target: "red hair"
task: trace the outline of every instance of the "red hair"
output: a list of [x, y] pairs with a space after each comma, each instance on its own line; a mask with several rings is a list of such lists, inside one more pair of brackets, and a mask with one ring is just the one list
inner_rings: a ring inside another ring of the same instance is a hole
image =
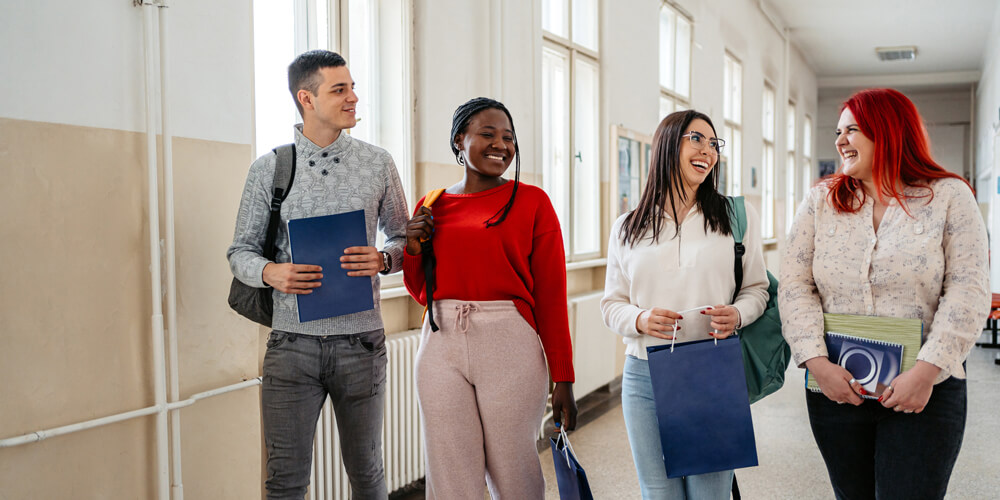
[[[894, 89], [866, 89], [856, 93], [843, 103], [840, 110], [849, 109], [854, 116], [861, 132], [874, 143], [872, 175], [879, 201], [885, 202], [886, 196], [896, 199], [905, 210], [904, 197], [897, 187], [899, 180], [906, 186], [926, 185], [927, 181], [944, 178], [958, 178], [974, 190], [964, 178], [946, 170], [932, 159], [928, 136], [922, 120], [915, 106], [905, 95]], [[829, 201], [837, 212], [856, 213], [865, 203], [867, 195], [862, 188], [862, 182], [838, 171], [824, 181], [829, 188]], [[928, 196], [933, 197], [933, 190], [928, 186], [924, 186], [929, 192]]]

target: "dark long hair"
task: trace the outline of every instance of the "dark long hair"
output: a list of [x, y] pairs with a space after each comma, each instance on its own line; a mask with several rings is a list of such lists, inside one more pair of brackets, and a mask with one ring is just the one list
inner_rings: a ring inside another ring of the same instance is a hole
[[450, 139], [450, 146], [459, 164], [465, 166], [455, 142], [459, 134], [465, 133], [472, 117], [482, 111], [489, 109], [497, 109], [503, 111], [510, 122], [515, 151], [515, 176], [513, 190], [506, 204], [492, 216], [484, 222], [487, 228], [502, 223], [513, 206], [519, 183], [520, 160], [518, 143], [512, 117], [508, 109], [499, 101], [483, 97], [478, 97], [470, 100], [458, 107], [453, 116], [453, 121]]
[[[680, 230], [677, 214], [677, 201], [687, 201], [682, 186], [682, 174], [680, 168], [680, 154], [683, 134], [694, 119], [705, 120], [715, 133], [714, 124], [707, 115], [693, 110], [673, 112], [663, 119], [654, 134], [649, 172], [645, 188], [637, 208], [628, 214], [622, 224], [619, 235], [623, 244], [634, 246], [652, 225], [653, 241], [658, 241], [663, 222], [660, 212], [668, 201], [678, 235]], [[695, 191], [695, 201], [704, 217], [706, 234], [709, 230], [725, 235], [732, 234], [729, 216], [729, 205], [726, 197], [718, 192], [719, 176], [718, 160], [707, 178]]]

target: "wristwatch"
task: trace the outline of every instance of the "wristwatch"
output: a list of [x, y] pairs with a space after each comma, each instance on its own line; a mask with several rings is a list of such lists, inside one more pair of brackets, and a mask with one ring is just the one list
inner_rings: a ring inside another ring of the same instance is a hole
[[392, 258], [390, 254], [384, 251], [379, 251], [382, 255], [383, 263], [382, 269], [379, 272], [384, 275], [388, 275], [392, 267]]

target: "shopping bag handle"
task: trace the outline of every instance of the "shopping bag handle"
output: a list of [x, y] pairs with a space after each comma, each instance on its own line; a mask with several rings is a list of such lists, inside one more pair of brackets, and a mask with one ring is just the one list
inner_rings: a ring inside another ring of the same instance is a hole
[[555, 423], [556, 430], [559, 435], [557, 439], [557, 444], [560, 440], [563, 444], [562, 453], [566, 461], [568, 466], [573, 467], [572, 461], [570, 459], [570, 454], [576, 455], [568, 438], [568, 436], [560, 422]]

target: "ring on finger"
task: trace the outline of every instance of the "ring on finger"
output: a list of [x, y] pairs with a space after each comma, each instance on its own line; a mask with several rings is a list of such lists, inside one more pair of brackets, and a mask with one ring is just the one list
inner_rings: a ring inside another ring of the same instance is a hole
[[854, 378], [852, 378], [848, 381], [849, 385], [852, 385], [858, 381]]
[[904, 413], [909, 414], [913, 413], [913, 410], [903, 410]]

